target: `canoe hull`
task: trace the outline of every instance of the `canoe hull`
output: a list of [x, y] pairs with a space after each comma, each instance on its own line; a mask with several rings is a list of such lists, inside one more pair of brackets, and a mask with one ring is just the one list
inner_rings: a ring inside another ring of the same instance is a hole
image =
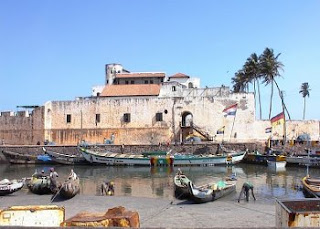
[[188, 187], [191, 195], [190, 200], [191, 200], [195, 203], [204, 203], [216, 200], [225, 196], [235, 191], [236, 189], [236, 185], [234, 182], [230, 183], [226, 183], [224, 187], [218, 188], [213, 188], [214, 185], [210, 185], [210, 187], [206, 188], [197, 188], [191, 183], [193, 182], [189, 182]]
[[79, 178], [77, 176], [77, 179], [73, 180], [69, 179], [71, 180], [67, 181], [63, 184], [62, 185], [60, 192], [60, 196], [66, 199], [68, 199], [72, 198], [80, 192]]
[[218, 155], [208, 155], [204, 156], [190, 155], [168, 155], [164, 156], [162, 155], [156, 156], [146, 157], [142, 155], [134, 154], [119, 154], [108, 152], [100, 152], [87, 149], [81, 148], [81, 152], [84, 158], [90, 163], [94, 164], [117, 165], [126, 165], [149, 166], [189, 166], [196, 165], [194, 166], [209, 165], [223, 165], [234, 164], [238, 163], [243, 160], [246, 153], [244, 152], [226, 155], [216, 156]]
[[306, 176], [301, 181], [304, 191], [306, 192], [308, 196], [312, 197], [316, 197], [319, 198], [320, 196], [320, 179], [313, 179]]
[[2, 196], [14, 193], [15, 192], [21, 190], [24, 185], [23, 181], [19, 181], [15, 183], [4, 184], [0, 184], [0, 196]]
[[53, 193], [50, 186], [51, 184], [49, 176], [35, 177], [34, 175], [27, 185], [28, 188], [32, 193], [40, 195], [48, 194], [52, 194]]
[[87, 160], [81, 155], [80, 156], [76, 155], [72, 155], [64, 154], [48, 150], [47, 150], [44, 148], [43, 147], [44, 152], [50, 156], [52, 160], [53, 161], [59, 164], [71, 165], [80, 164], [88, 164]]
[[185, 175], [181, 174], [176, 174], [174, 178], [174, 194], [175, 198], [180, 199], [186, 199], [190, 197], [191, 196], [190, 193], [188, 186], [188, 184], [190, 181]]

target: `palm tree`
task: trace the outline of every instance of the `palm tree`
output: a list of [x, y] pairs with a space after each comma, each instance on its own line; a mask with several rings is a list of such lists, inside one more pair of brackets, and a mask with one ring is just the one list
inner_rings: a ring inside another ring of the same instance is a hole
[[299, 92], [300, 94], [301, 92], [303, 99], [304, 97], [304, 103], [303, 116], [303, 120], [305, 120], [306, 103], [306, 97], [308, 96], [309, 98], [310, 93], [308, 92], [312, 89], [309, 88], [309, 84], [306, 82], [304, 83], [302, 83], [301, 88]]
[[260, 93], [259, 78], [261, 77], [260, 70], [260, 62], [258, 57], [256, 53], [252, 53], [248, 59], [247, 57], [247, 60], [244, 66], [245, 72], [247, 75], [247, 79], [252, 83], [253, 81], [254, 92], [255, 98], [256, 100], [256, 84], [258, 89], [259, 103], [260, 119], [262, 119], [262, 118], [261, 100]]
[[261, 73], [264, 77], [263, 83], [267, 85], [271, 84], [270, 104], [269, 111], [269, 120], [271, 117], [273, 96], [274, 84], [276, 85], [281, 99], [282, 99], [282, 105], [284, 105], [284, 103], [282, 97], [282, 93], [275, 79], [277, 77], [281, 76], [279, 70], [283, 70], [283, 66], [284, 66], [278, 59], [278, 57], [282, 54], [280, 53], [276, 55], [275, 56], [273, 49], [267, 48], [266, 48], [259, 58], [260, 60]]
[[245, 91], [247, 87], [247, 83], [245, 77], [245, 72], [243, 70], [239, 70], [239, 71], [235, 73], [235, 77], [234, 77], [231, 79], [233, 84], [233, 92], [237, 93], [241, 92], [245, 92]]

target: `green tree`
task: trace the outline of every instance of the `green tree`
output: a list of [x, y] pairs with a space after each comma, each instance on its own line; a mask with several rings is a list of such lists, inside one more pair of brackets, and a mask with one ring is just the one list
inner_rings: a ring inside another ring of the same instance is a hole
[[236, 72], [234, 77], [230, 80], [232, 80], [233, 88], [233, 92], [238, 93], [245, 92], [246, 88], [247, 88], [247, 84], [245, 74], [246, 73], [242, 70], [240, 70]]
[[309, 88], [309, 84], [306, 82], [304, 83], [302, 83], [299, 93], [303, 95], [302, 96], [304, 99], [303, 117], [303, 120], [305, 120], [306, 102], [306, 98], [308, 95], [308, 97], [310, 96], [310, 92], [308, 92], [312, 89]]
[[256, 53], [252, 53], [245, 63], [244, 65], [245, 73], [247, 76], [245, 77], [249, 82], [253, 84], [255, 101], [255, 106], [256, 104], [256, 85], [257, 87], [259, 99], [259, 107], [260, 119], [262, 119], [262, 114], [261, 101], [260, 92], [259, 79], [261, 76], [260, 63], [259, 58]]
[[269, 112], [269, 120], [271, 117], [272, 110], [272, 106], [274, 87], [274, 83], [278, 89], [279, 95], [282, 101], [282, 105], [284, 105], [282, 94], [282, 93], [276, 81], [276, 77], [282, 76], [280, 74], [280, 70], [284, 71], [283, 70], [283, 66], [284, 66], [278, 59], [281, 54], [281, 53], [275, 55], [273, 49], [267, 48], [263, 51], [263, 52], [259, 58], [260, 60], [260, 70], [263, 77], [263, 83], [265, 83], [265, 85], [271, 85], [270, 103]]

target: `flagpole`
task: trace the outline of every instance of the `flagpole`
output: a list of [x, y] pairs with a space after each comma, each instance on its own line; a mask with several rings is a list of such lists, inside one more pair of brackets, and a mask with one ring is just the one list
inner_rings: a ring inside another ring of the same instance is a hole
[[222, 144], [224, 141], [224, 137], [225, 127], [224, 125], [223, 131]]
[[236, 111], [233, 121], [232, 128], [230, 134], [229, 140], [231, 140], [231, 136], [233, 131], [235, 120], [237, 112], [238, 111]]
[[285, 106], [283, 100], [283, 93], [281, 90], [281, 95], [282, 107], [282, 111], [284, 116], [283, 131], [283, 145], [286, 145], [286, 125], [285, 110]]

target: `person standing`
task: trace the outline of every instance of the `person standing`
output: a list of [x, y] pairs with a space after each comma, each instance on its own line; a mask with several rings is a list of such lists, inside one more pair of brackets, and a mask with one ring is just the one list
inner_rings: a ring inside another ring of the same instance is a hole
[[58, 191], [57, 190], [57, 177], [59, 176], [57, 172], [53, 169], [55, 168], [50, 168], [50, 175], [49, 173], [50, 181], [50, 188], [52, 192]]

